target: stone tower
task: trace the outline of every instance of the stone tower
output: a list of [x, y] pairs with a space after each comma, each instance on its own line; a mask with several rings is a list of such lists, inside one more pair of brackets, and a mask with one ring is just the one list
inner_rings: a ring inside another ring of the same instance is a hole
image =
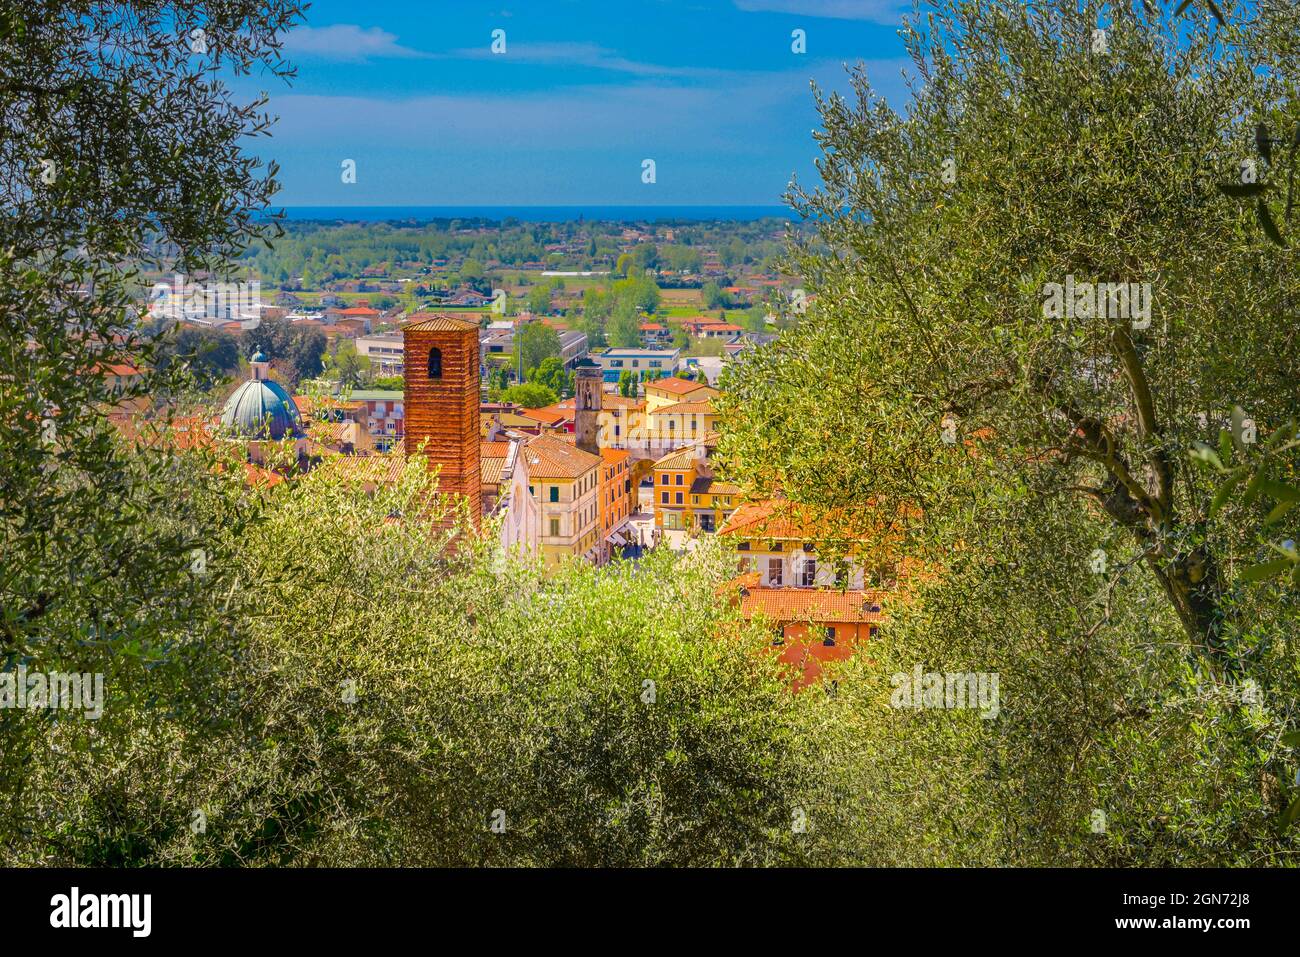
[[404, 330], [405, 394], [404, 398], [405, 446], [409, 455], [422, 449], [431, 470], [439, 469], [439, 492], [468, 498], [474, 529], [481, 527], [480, 437], [480, 373], [479, 324], [455, 316], [434, 316], [408, 324]]
[[603, 379], [601, 367], [585, 357], [575, 367], [575, 443], [577, 448], [595, 455], [600, 455], [598, 438], [600, 413], [602, 408]]

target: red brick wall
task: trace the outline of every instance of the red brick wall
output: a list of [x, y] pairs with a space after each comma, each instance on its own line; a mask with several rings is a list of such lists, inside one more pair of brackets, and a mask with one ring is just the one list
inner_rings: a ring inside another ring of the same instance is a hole
[[[476, 530], [481, 520], [480, 497], [480, 431], [479, 410], [480, 394], [478, 326], [464, 320], [447, 318], [414, 323], [404, 330], [405, 387], [404, 404], [405, 445], [409, 454], [422, 449], [431, 470], [438, 469], [440, 493], [467, 496], [473, 505], [471, 513]], [[442, 378], [429, 380], [428, 359], [431, 348], [441, 349]]]

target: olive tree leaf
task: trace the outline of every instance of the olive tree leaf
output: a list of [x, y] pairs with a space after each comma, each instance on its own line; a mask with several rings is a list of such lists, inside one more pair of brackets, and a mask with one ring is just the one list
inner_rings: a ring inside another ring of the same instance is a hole
[[1263, 521], [1264, 526], [1272, 525], [1282, 518], [1297, 504], [1295, 500], [1282, 502], [1273, 508]]
[[1281, 830], [1285, 832], [1292, 826], [1300, 815], [1300, 797], [1296, 797], [1282, 814], [1280, 820]]
[[1286, 243], [1272, 218], [1267, 206], [1262, 199], [1258, 199], [1256, 206], [1257, 216], [1265, 233], [1274, 244], [1283, 249], [1287, 248]]
[[1241, 581], [1248, 583], [1260, 582], [1276, 576], [1289, 568], [1292, 564], [1289, 559], [1277, 559], [1271, 561], [1257, 564], [1246, 568], [1240, 575]]
[[1209, 516], [1213, 517], [1226, 503], [1232, 492], [1250, 472], [1244, 470], [1230, 475], [1215, 493], [1209, 509]]
[[1271, 150], [1271, 140], [1267, 126], [1262, 122], [1257, 125], [1255, 132], [1255, 142], [1256, 148], [1260, 155], [1267, 161], [1271, 163], [1272, 159]]

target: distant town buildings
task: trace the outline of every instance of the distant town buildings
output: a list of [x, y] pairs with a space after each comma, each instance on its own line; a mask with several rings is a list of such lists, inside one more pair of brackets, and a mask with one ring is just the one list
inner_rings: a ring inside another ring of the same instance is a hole
[[610, 348], [592, 357], [601, 367], [604, 381], [608, 383], [617, 383], [620, 375], [623, 371], [634, 372], [643, 377], [648, 373], [656, 373], [666, 376], [672, 376], [677, 370], [680, 358], [680, 350], [674, 348], [654, 349]]

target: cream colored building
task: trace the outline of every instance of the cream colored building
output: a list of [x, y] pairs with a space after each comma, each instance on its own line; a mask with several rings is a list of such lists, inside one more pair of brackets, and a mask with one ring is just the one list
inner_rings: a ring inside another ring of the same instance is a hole
[[572, 443], [551, 435], [542, 435], [529, 440], [522, 450], [530, 497], [537, 507], [539, 522], [537, 542], [548, 567], [556, 567], [566, 556], [579, 556], [594, 562], [599, 561], [601, 540], [599, 492], [602, 458], [576, 448]]

